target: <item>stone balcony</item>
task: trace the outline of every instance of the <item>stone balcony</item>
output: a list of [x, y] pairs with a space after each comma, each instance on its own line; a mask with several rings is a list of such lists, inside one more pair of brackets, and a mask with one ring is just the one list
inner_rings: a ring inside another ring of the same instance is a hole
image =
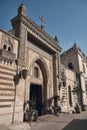
[[11, 52], [12, 51], [7, 51], [3, 49], [0, 49], [0, 60], [5, 60], [6, 61], [13, 62], [15, 60], [16, 56], [17, 55]]

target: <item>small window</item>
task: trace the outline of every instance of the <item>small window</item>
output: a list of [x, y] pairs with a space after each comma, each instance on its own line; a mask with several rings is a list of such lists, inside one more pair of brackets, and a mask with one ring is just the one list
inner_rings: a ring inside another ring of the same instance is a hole
[[7, 46], [5, 45], [3, 45], [3, 49], [5, 49], [6, 51]]
[[72, 70], [73, 70], [73, 66], [71, 61], [69, 64], [68, 62], [68, 67]]
[[30, 37], [28, 31], [27, 34], [27, 41], [30, 41]]
[[34, 67], [34, 75], [37, 79], [39, 76], [39, 72], [38, 67]]
[[8, 51], [11, 51], [11, 47], [8, 47]]

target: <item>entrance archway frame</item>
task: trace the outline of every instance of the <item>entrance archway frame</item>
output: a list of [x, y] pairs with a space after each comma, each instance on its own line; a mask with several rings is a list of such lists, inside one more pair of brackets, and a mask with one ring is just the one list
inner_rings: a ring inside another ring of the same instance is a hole
[[[32, 71], [34, 63], [38, 64], [42, 73], [43, 79], [43, 81], [42, 88], [43, 86], [42, 91], [42, 97], [43, 95], [42, 99], [43, 97], [43, 102], [42, 102], [44, 105], [43, 104], [44, 108], [44, 114], [46, 112], [47, 106], [47, 101], [48, 97], [47, 92], [49, 88], [48, 89], [50, 79], [49, 75], [49, 71], [47, 65], [45, 61], [42, 57], [37, 57], [35, 58], [34, 58], [30, 65], [29, 70], [29, 75], [31, 76], [32, 75]], [[31, 79], [30, 77], [30, 86], [32, 84]], [[37, 83], [36, 82], [36, 84], [37, 84]], [[29, 93], [30, 95], [30, 92]]]

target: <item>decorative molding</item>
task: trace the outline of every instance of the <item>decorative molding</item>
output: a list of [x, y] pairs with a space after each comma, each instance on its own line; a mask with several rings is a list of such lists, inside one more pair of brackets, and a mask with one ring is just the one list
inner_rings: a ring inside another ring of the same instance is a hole
[[0, 59], [2, 59], [3, 61], [3, 59], [7, 61], [13, 62], [15, 60], [16, 56], [17, 55], [9, 51], [7, 51], [3, 49], [1, 49], [0, 52]]
[[46, 32], [41, 30], [41, 27], [40, 27], [33, 21], [28, 17], [26, 17], [22, 15], [19, 15], [17, 16], [11, 20], [13, 26], [14, 26], [19, 22], [23, 23], [27, 28], [27, 31], [28, 29], [29, 33], [34, 34], [32, 35], [41, 41], [41, 42], [45, 42], [49, 45], [56, 49], [56, 50], [61, 52], [62, 48], [58, 45], [56, 43], [55, 39], [53, 38], [49, 35], [48, 36], [48, 32], [47, 34]]
[[12, 49], [14, 44], [14, 39], [10, 36], [4, 33], [3, 32], [1, 43], [2, 41], [2, 46], [3, 48], [3, 44], [10, 45]]

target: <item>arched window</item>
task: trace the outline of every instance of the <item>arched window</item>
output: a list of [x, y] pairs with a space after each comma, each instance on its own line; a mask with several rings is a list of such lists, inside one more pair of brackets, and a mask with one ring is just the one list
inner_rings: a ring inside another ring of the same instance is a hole
[[5, 49], [6, 51], [7, 47], [4, 43], [3, 48], [4, 49]]
[[11, 47], [8, 47], [8, 51], [11, 51]]
[[34, 77], [38, 78], [39, 76], [39, 71], [38, 67], [34, 67]]
[[3, 48], [4, 50], [11, 51], [11, 47], [5, 44], [4, 43]]
[[71, 61], [69, 64], [68, 62], [68, 65], [69, 69], [73, 70], [73, 65]]

